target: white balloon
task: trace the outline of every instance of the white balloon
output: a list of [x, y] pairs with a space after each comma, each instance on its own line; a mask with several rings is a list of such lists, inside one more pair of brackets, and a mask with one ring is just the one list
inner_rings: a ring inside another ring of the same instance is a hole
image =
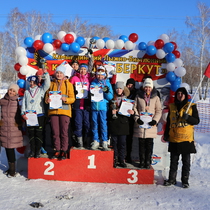
[[126, 41], [125, 44], [125, 49], [128, 50], [132, 50], [134, 46], [132, 41]]
[[180, 87], [184, 87], [188, 92], [190, 91], [190, 87], [189, 84], [185, 83], [181, 83], [180, 86]]
[[54, 49], [52, 44], [48, 43], [46, 43], [45, 45], [44, 43], [43, 49], [47, 54], [48, 52], [48, 54], [52, 52], [53, 50]]
[[103, 39], [98, 39], [96, 42], [96, 47], [99, 49], [103, 49], [105, 45], [105, 43]]
[[29, 72], [29, 68], [28, 70], [27, 66], [23, 66], [21, 67], [19, 72], [23, 75], [27, 75]]
[[34, 40], [41, 40], [42, 35], [36, 35]]
[[159, 59], [163, 59], [166, 55], [165, 51], [161, 49], [158, 49], [156, 53], [156, 57]]
[[124, 46], [124, 41], [120, 39], [119, 39], [115, 41], [115, 45], [116, 49], [122, 49]]
[[167, 120], [168, 112], [163, 112], [162, 115], [162, 117], [161, 117], [164, 122], [168, 121]]
[[176, 68], [177, 67], [181, 67], [183, 65], [183, 61], [179, 58], [177, 58], [177, 60], [176, 58], [174, 62], [173, 62]]
[[27, 65], [28, 63], [28, 58], [25, 56], [23, 55], [19, 57], [18, 61], [21, 66]]
[[58, 39], [62, 42], [65, 42], [64, 38], [66, 34], [66, 32], [64, 31], [59, 31], [57, 34]]
[[138, 44], [134, 43], [133, 44], [133, 50], [140, 50], [138, 48]]
[[21, 47], [17, 47], [15, 51], [15, 52], [18, 57], [21, 56], [26, 56], [27, 52], [26, 52], [25, 48]]
[[89, 48], [90, 40], [92, 38], [85, 38], [85, 47]]
[[74, 42], [76, 40], [77, 36], [74, 32], [68, 32], [68, 34], [71, 34], [74, 38]]
[[168, 43], [169, 41], [169, 36], [167, 34], [164, 34], [160, 35], [159, 39], [161, 39], [165, 42], [163, 43]]
[[174, 72], [176, 75], [176, 76], [180, 77], [183, 77], [186, 73], [186, 69], [183, 67], [179, 67], [175, 69]]
[[107, 49], [114, 49], [115, 45], [115, 42], [112, 40], [111, 39], [107, 40], [107, 42], [105, 44]]
[[167, 71], [174, 71], [175, 70], [175, 66], [174, 63], [168, 63], [166, 66]]
[[154, 41], [149, 41], [147, 44], [147, 46], [153, 45], [154, 47], [155, 43]]

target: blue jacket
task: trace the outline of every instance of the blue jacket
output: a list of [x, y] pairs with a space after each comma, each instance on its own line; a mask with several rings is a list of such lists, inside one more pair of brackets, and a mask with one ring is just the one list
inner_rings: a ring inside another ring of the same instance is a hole
[[[108, 109], [108, 105], [109, 101], [113, 99], [113, 90], [111, 85], [109, 79], [105, 79], [104, 81], [103, 79], [102, 87], [103, 87], [107, 86], [109, 90], [109, 92], [107, 93], [104, 92], [103, 95], [104, 95], [104, 99], [102, 101], [98, 102], [91, 102], [91, 110], [98, 111], [107, 111]], [[94, 79], [91, 84], [92, 85], [96, 86], [97, 85], [101, 85], [101, 84], [98, 79]]]

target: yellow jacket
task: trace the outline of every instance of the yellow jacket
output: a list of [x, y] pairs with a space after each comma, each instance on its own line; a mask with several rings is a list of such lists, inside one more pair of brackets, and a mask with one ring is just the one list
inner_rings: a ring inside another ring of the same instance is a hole
[[[179, 112], [178, 112], [176, 107], [174, 103], [172, 104], [170, 104], [170, 129], [169, 134], [170, 138], [170, 142], [178, 143], [182, 142], [187, 141], [191, 142], [194, 141], [194, 126], [189, 124], [188, 124], [186, 120], [182, 119], [183, 113], [187, 111], [186, 110], [189, 104], [189, 102], [183, 106]], [[192, 116], [192, 106], [195, 104], [192, 104], [187, 114], [191, 116]]]
[[49, 109], [48, 111], [48, 115], [65, 115], [70, 117], [72, 116], [71, 105], [73, 102], [74, 104], [75, 98], [73, 86], [67, 79], [62, 81], [62, 84], [61, 81], [62, 80], [57, 80], [57, 83], [55, 78], [53, 82], [52, 80], [49, 90], [46, 93], [45, 102], [47, 103], [49, 96], [49, 91], [58, 91], [58, 87], [60, 84], [61, 83], [60, 92], [61, 90], [62, 97], [66, 97], [66, 101], [62, 103], [63, 108], [61, 109]]

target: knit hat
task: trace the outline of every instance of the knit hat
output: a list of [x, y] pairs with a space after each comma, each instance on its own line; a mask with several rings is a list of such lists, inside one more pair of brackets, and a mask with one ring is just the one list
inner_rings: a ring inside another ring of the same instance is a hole
[[77, 63], [79, 66], [79, 62], [77, 60], [73, 60], [70, 65], [74, 65], [72, 64]]
[[37, 85], [39, 82], [38, 77], [34, 75], [27, 78], [28, 83], [29, 82], [34, 81]]
[[147, 86], [152, 88], [153, 90], [153, 83], [152, 79], [148, 78], [146, 79], [145, 80], [143, 84], [143, 88]]
[[118, 81], [120, 82], [116, 82], [115, 87], [115, 89], [122, 89], [123, 91], [124, 87], [124, 82], [122, 81]]
[[15, 90], [15, 91], [18, 95], [19, 87], [17, 84], [11, 84], [8, 88], [8, 90], [11, 89]]
[[58, 71], [63, 73], [65, 75], [66, 68], [65, 65], [67, 62], [68, 61], [66, 61], [62, 62], [56, 69], [56, 72], [58, 72]]
[[133, 84], [135, 87], [135, 80], [133, 78], [129, 78], [126, 83], [126, 87], [128, 84]]
[[86, 63], [82, 63], [81, 65], [80, 63], [79, 69], [81, 69], [83, 67], [87, 69], [88, 71], [88, 65]]

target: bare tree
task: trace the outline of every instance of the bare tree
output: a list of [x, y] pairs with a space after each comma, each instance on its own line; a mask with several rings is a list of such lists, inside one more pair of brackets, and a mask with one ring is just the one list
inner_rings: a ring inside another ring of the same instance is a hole
[[[190, 38], [194, 53], [192, 55], [194, 60], [195, 59], [196, 59], [199, 65], [200, 71], [200, 81], [202, 80], [203, 74], [203, 67], [205, 64], [205, 58], [204, 60], [205, 55], [204, 53], [207, 48], [208, 47], [209, 47], [208, 41], [210, 38], [210, 8], [206, 5], [203, 3], [199, 2], [197, 5], [199, 12], [199, 17], [187, 17], [186, 21], [186, 25], [192, 29], [191, 33], [189, 34], [189, 38]], [[202, 98], [202, 93], [200, 88], [199, 90], [199, 96], [201, 100]]]

